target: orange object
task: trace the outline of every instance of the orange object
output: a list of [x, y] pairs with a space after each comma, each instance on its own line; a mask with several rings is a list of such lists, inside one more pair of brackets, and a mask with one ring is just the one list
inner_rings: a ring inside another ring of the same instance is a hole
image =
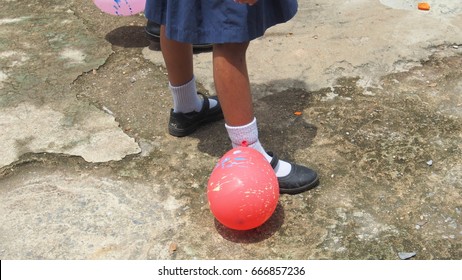
[[424, 2], [420, 2], [419, 4], [418, 2], [418, 8], [419, 10], [423, 10], [427, 11], [430, 10], [430, 5], [428, 3]]
[[294, 115], [299, 116], [303, 115], [302, 114], [302, 112], [298, 111], [294, 112]]

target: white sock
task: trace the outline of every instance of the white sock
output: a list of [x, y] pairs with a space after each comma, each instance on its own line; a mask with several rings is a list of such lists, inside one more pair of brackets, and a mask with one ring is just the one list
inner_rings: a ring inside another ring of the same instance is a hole
[[[253, 148], [260, 152], [270, 163], [272, 159], [272, 157], [268, 155], [262, 146], [258, 138], [258, 129], [256, 119], [255, 117], [252, 122], [246, 125], [240, 126], [230, 126], [225, 124], [227, 131], [232, 143], [233, 148], [237, 147], [242, 145], [243, 141], [246, 141], [249, 147]], [[274, 169], [277, 177], [282, 177], [288, 175], [291, 170], [291, 164], [285, 161], [279, 160], [278, 164]]]
[[[176, 113], [188, 113], [193, 111], [197, 112], [201, 111], [203, 102], [202, 98], [197, 93], [195, 77], [193, 76], [192, 80], [185, 84], [180, 86], [172, 86], [169, 82], [169, 87], [173, 97], [173, 111]], [[209, 107], [211, 108], [218, 104], [216, 100], [209, 99]]]

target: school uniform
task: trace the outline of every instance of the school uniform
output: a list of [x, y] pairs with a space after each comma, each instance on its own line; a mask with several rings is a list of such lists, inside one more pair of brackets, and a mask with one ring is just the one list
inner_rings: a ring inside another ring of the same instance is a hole
[[291, 19], [296, 14], [298, 6], [297, 0], [260, 0], [255, 4], [251, 6], [237, 3], [232, 0], [146, 0], [145, 16], [149, 20], [166, 26], [166, 35], [169, 39], [194, 44], [217, 43], [232, 43], [247, 42], [262, 36], [267, 29], [277, 24], [283, 23]]

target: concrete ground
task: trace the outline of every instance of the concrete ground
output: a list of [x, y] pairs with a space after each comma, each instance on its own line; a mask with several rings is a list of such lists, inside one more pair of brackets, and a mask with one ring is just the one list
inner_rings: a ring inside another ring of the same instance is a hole
[[[242, 232], [227, 229], [215, 221], [209, 210], [205, 189], [213, 166], [230, 147], [223, 121], [204, 127], [189, 137], [179, 139], [168, 135], [166, 126], [172, 102], [158, 46], [144, 38], [144, 16], [116, 17], [101, 13], [89, 0], [6, 0], [0, 13], [0, 259], [401, 259], [462, 259], [462, 7], [459, 0], [430, 1], [431, 11], [418, 11], [417, 1], [299, 0], [299, 13], [292, 21], [268, 30], [266, 36], [253, 42], [247, 55], [261, 140], [266, 149], [276, 152], [279, 156], [315, 168], [321, 176], [321, 186], [309, 192], [293, 196], [281, 196], [276, 212], [265, 225], [254, 230]], [[213, 94], [211, 52], [195, 54], [196, 76], [202, 90]]]

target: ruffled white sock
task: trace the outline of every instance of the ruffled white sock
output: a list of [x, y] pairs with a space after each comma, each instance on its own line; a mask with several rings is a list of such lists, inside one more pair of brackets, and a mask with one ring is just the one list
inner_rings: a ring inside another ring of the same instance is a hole
[[[232, 143], [233, 148], [242, 145], [243, 142], [246, 141], [249, 147], [253, 148], [263, 154], [266, 159], [271, 163], [272, 157], [268, 155], [262, 146], [258, 138], [258, 129], [256, 119], [255, 117], [252, 122], [246, 125], [240, 126], [230, 126], [225, 124], [227, 131]], [[291, 170], [291, 164], [285, 161], [279, 160], [278, 165], [274, 169], [277, 177], [282, 177], [288, 175]]]
[[[193, 76], [192, 80], [185, 84], [180, 86], [172, 86], [169, 82], [169, 87], [173, 97], [173, 111], [176, 113], [187, 113], [195, 111], [195, 112], [199, 112], [202, 108], [203, 101], [201, 97], [197, 93], [195, 77]], [[212, 108], [217, 105], [217, 101], [209, 98], [209, 107]]]

